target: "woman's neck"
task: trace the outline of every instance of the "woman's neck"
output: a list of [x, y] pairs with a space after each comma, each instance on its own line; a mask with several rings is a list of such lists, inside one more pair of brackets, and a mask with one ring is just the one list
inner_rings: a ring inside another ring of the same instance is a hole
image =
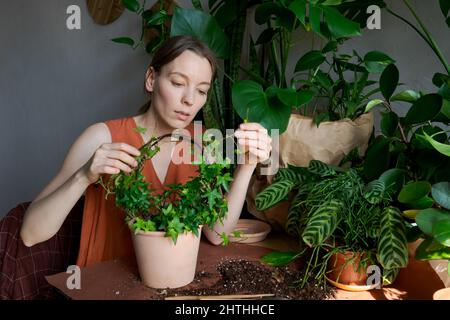
[[173, 128], [167, 126], [165, 122], [157, 113], [154, 108], [151, 107], [147, 112], [143, 114], [138, 117], [139, 121], [139, 126], [146, 129], [146, 134], [149, 138], [152, 136], [160, 136], [166, 134], [172, 133]]

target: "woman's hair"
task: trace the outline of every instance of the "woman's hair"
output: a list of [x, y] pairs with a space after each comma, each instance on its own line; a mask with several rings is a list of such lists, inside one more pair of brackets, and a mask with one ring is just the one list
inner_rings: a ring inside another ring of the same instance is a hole
[[[149, 67], [152, 67], [156, 73], [160, 72], [163, 66], [171, 62], [184, 52], [184, 51], [189, 50], [208, 60], [211, 66], [212, 72], [212, 80], [214, 79], [216, 71], [217, 62], [214, 54], [208, 46], [196, 38], [191, 36], [182, 35], [169, 38], [158, 48], [154, 55]], [[147, 112], [151, 104], [151, 98], [150, 100], [140, 108], [139, 113], [140, 114]], [[144, 84], [144, 90], [146, 90], [145, 84], [147, 80], [146, 77]]]

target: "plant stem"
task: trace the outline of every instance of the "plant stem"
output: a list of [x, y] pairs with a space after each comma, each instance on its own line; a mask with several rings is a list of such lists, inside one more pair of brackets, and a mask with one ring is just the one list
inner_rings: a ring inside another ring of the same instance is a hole
[[437, 45], [435, 41], [426, 27], [417, 14], [413, 7], [409, 1], [410, 0], [403, 0], [403, 1], [415, 18], [417, 22], [418, 22], [431, 44], [431, 46], [433, 50], [436, 54], [446, 70], [448, 74], [449, 76], [450, 74], [450, 66], [445, 59], [441, 51]]

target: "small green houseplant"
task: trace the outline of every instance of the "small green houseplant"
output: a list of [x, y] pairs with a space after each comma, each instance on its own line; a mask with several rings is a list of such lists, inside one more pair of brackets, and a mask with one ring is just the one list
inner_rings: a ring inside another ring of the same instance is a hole
[[[190, 283], [194, 277], [202, 226], [208, 226], [213, 230], [215, 223], [221, 223], [227, 212], [227, 202], [223, 195], [228, 189], [229, 182], [233, 179], [228, 171], [229, 161], [222, 162], [206, 163], [203, 158], [197, 162], [199, 175], [193, 178], [184, 185], [178, 184], [168, 185], [161, 194], [155, 192], [142, 174], [142, 170], [144, 163], [152, 158], [159, 150], [158, 143], [171, 134], [153, 138], [140, 148], [141, 155], [135, 158], [139, 165], [130, 173], [121, 172], [110, 176], [106, 182], [100, 179], [99, 183], [106, 191], [106, 198], [114, 193], [116, 205], [124, 210], [126, 214], [126, 222], [131, 229], [140, 275], [146, 285], [157, 288], [172, 287], [179, 287]], [[220, 234], [225, 244], [229, 241], [227, 234]]]
[[[396, 170], [390, 171], [370, 183], [365, 183], [360, 172], [354, 168], [345, 169], [328, 165], [314, 159], [308, 167], [297, 167], [283, 168], [278, 172], [274, 183], [257, 196], [256, 203], [259, 209], [263, 210], [286, 198], [292, 190], [294, 194], [287, 222], [287, 229], [290, 234], [299, 238], [300, 242], [306, 249], [298, 253], [273, 253], [264, 257], [263, 261], [275, 265], [281, 265], [303, 256], [308, 248], [312, 250], [305, 277], [299, 280], [302, 286], [306, 283], [309, 271], [318, 279], [324, 279], [332, 269], [329, 263], [337, 253], [344, 253], [347, 257], [345, 264], [356, 262], [355, 270], [365, 275], [368, 265], [381, 265], [384, 283], [392, 283], [397, 275], [400, 268], [406, 267], [408, 260], [407, 243], [404, 224], [400, 211], [390, 205], [392, 195], [401, 187], [398, 177], [402, 173]], [[346, 266], [342, 266], [338, 269], [336, 281], [339, 282], [339, 275]]]

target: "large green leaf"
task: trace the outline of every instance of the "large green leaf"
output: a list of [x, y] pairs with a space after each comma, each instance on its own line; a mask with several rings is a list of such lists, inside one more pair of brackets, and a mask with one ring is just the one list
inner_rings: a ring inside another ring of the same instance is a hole
[[366, 67], [366, 68], [369, 72], [378, 73], [383, 71], [386, 67], [387, 66], [392, 63], [395, 63], [395, 60], [394, 60], [384, 53], [377, 51], [372, 51], [367, 53], [364, 57], [364, 63]]
[[263, 211], [273, 206], [286, 199], [289, 193], [293, 188], [295, 186], [295, 182], [288, 180], [281, 180], [274, 183], [269, 186], [264, 190], [257, 195], [255, 199], [255, 203], [258, 210]]
[[388, 169], [390, 157], [389, 150], [390, 140], [382, 136], [378, 136], [374, 142], [369, 148], [366, 154], [364, 165], [364, 173], [368, 180], [373, 180], [379, 177], [382, 173]]
[[417, 248], [415, 254], [415, 259], [420, 260], [431, 260], [450, 259], [450, 248], [442, 245], [433, 238], [430, 237], [424, 240]]
[[251, 122], [257, 122], [264, 126], [267, 130], [274, 129], [279, 129], [280, 134], [286, 130], [289, 120], [291, 112], [291, 107], [281, 102], [278, 96], [289, 89], [281, 89], [273, 87], [269, 87], [265, 93], [260, 84], [250, 80], [242, 80], [234, 83], [232, 89], [232, 100], [234, 109], [242, 119], [246, 119]]
[[381, 117], [382, 117], [380, 125], [383, 134], [388, 137], [392, 137], [395, 133], [398, 126], [398, 117], [396, 113], [391, 111], [392, 112], [381, 113]]
[[423, 96], [413, 103], [411, 107], [405, 117], [405, 124], [409, 125], [433, 120], [440, 111], [442, 106], [443, 98], [438, 94], [428, 94]]
[[171, 32], [171, 36], [182, 35], [190, 35], [199, 39], [209, 46], [209, 47], [216, 55], [219, 58], [225, 59], [229, 57], [230, 45], [227, 37], [213, 16], [199, 10], [182, 8], [177, 7], [174, 12], [172, 19]]
[[402, 187], [405, 181], [405, 179], [406, 171], [401, 169], [394, 168], [386, 171], [377, 179], [385, 183], [386, 192], [390, 194], [391, 196], [396, 194]]
[[434, 199], [440, 206], [449, 210], [450, 210], [450, 182], [439, 182], [441, 183], [437, 183], [432, 186], [432, 195]]
[[433, 227], [435, 223], [444, 220], [450, 220], [450, 212], [440, 209], [433, 208], [429, 208], [419, 212], [416, 216], [416, 222], [419, 227], [424, 233], [428, 235], [432, 235], [433, 231]]
[[261, 258], [261, 261], [269, 265], [274, 266], [283, 266], [288, 264], [295, 260], [298, 256], [299, 254], [296, 252], [289, 251], [287, 252], [272, 252], [268, 254], [267, 254]]
[[320, 51], [316, 50], [312, 50], [303, 55], [298, 61], [295, 68], [295, 72], [299, 72], [307, 70], [314, 69], [321, 65], [325, 60], [326, 59], [324, 54]]
[[421, 96], [421, 94], [415, 91], [411, 90], [406, 90], [394, 95], [391, 99], [391, 101], [397, 101], [412, 102], [410, 103], [417, 101]]
[[419, 182], [415, 182], [409, 183], [403, 187], [398, 197], [399, 202], [407, 204], [410, 203], [417, 201], [428, 195], [431, 190], [431, 184], [427, 181], [417, 181]]
[[445, 155], [450, 157], [450, 145], [446, 144], [444, 144], [435, 140], [425, 132], [423, 132], [423, 135], [416, 134], [418, 135], [416, 136], [423, 136], [425, 140], [429, 142], [436, 150]]
[[390, 99], [396, 88], [399, 82], [399, 72], [397, 68], [394, 64], [390, 64], [385, 68], [380, 77], [380, 89], [382, 93], [386, 100], [390, 100]]
[[394, 268], [402, 268], [407, 266], [408, 262], [408, 253], [407, 242], [405, 232], [405, 227], [403, 223], [403, 219], [399, 210], [393, 207], [389, 207], [384, 209], [382, 214], [380, 235], [378, 243], [378, 250], [379, 260], [383, 268], [391, 269]]
[[406, 205], [410, 208], [413, 209], [421, 210], [419, 209], [425, 209], [429, 208], [433, 206], [434, 202], [432, 198], [428, 196], [426, 196], [422, 198], [412, 202], [410, 202]]
[[293, 1], [289, 6], [288, 8], [295, 14], [297, 18], [301, 21], [304, 26], [306, 22], [306, 0], [296, 0], [298, 1]]
[[340, 13], [337, 9], [323, 6], [322, 8], [324, 13], [326, 23], [331, 34], [336, 38], [348, 37], [352, 36], [361, 35], [359, 24], [352, 21], [348, 19]]
[[312, 213], [302, 234], [302, 239], [308, 246], [313, 247], [321, 245], [332, 235], [335, 229], [336, 229], [341, 218], [340, 213], [343, 204], [335, 200], [331, 200], [320, 207]]
[[449, 219], [438, 221], [433, 225], [432, 233], [434, 237], [438, 242], [447, 247], [450, 247], [450, 217]]

